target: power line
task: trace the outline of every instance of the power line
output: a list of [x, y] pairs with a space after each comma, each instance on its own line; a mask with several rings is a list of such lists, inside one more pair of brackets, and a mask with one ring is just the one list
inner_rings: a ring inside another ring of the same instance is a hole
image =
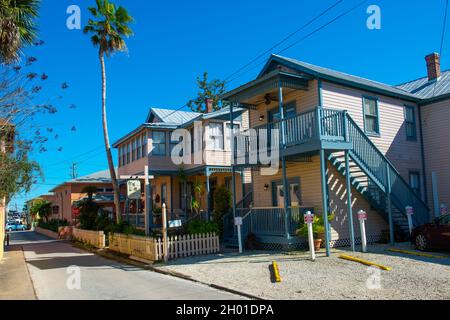
[[[327, 27], [333, 23], [347, 15], [352, 12], [365, 3], [369, 1], [367, 0], [363, 0], [357, 4], [341, 14], [337, 16], [331, 20], [317, 28], [303, 37], [281, 50], [275, 54], [279, 54], [289, 49], [310, 37], [311, 36]], [[263, 62], [256, 65], [237, 76], [227, 82], [230, 83], [236, 80], [251, 71], [258, 67], [265, 62], [263, 60]]]
[[285, 42], [293, 36], [304, 29], [323, 16], [341, 3], [343, 2], [343, 0], [339, 0], [329, 7], [303, 25], [299, 28], [292, 32], [287, 36], [277, 43], [257, 56], [253, 59], [225, 78], [225, 82], [226, 81], [243, 70], [254, 62], [258, 60], [262, 57], [271, 52], [271, 51]]
[[445, 32], [446, 30], [446, 26], [448, 10], [449, 0], [446, 0], [445, 10], [444, 19], [442, 34], [440, 46], [440, 55], [442, 58], [442, 53], [444, 41]]

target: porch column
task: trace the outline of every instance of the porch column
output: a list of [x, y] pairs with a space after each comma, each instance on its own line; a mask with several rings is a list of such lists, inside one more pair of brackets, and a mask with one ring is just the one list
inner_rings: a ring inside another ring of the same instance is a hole
[[349, 152], [347, 149], [345, 152], [346, 179], [347, 194], [348, 210], [349, 232], [350, 233], [351, 249], [353, 251], [355, 251], [355, 245], [354, 230], [353, 219], [352, 206], [352, 202], [351, 195], [352, 197], [351, 189], [352, 185], [351, 184], [350, 178], [349, 157]]
[[208, 221], [210, 218], [210, 210], [211, 206], [210, 199], [210, 182], [209, 177], [210, 173], [208, 168], [205, 169], [206, 181], [206, 202], [207, 209], [206, 212]]
[[234, 156], [235, 158], [234, 137], [234, 133], [233, 126], [234, 122], [233, 107], [233, 102], [230, 102], [230, 124], [231, 128], [230, 133], [230, 142], [231, 154], [231, 158], [232, 178], [232, 206], [233, 218], [236, 217], [236, 202], [235, 177]]
[[390, 243], [391, 245], [395, 245], [394, 232], [394, 225], [392, 212], [391, 195], [391, 183], [390, 168], [388, 163], [386, 163], [386, 186], [387, 202], [388, 217], [390, 234]]
[[[285, 233], [288, 240], [290, 237], [290, 231], [289, 229], [290, 221], [288, 221], [290, 216], [288, 213], [289, 207], [289, 199], [290, 191], [288, 182], [287, 178], [286, 167], [286, 161], [284, 155], [281, 155], [282, 169], [283, 188], [284, 194], [284, 201], [285, 229]], [[280, 115], [281, 131], [281, 153], [286, 147], [286, 134], [284, 118], [283, 97], [283, 92], [281, 79], [278, 84], [279, 111]]]
[[244, 170], [242, 169], [240, 173], [241, 181], [242, 194], [241, 198], [242, 208], [244, 208], [244, 202], [245, 192], [244, 175]]
[[330, 228], [328, 220], [328, 212], [327, 187], [327, 180], [326, 169], [327, 171], [325, 153], [324, 149], [320, 149], [320, 167], [321, 175], [322, 197], [322, 203], [323, 211], [322, 213], [324, 221], [325, 231], [325, 240], [326, 254], [328, 258], [330, 255]]

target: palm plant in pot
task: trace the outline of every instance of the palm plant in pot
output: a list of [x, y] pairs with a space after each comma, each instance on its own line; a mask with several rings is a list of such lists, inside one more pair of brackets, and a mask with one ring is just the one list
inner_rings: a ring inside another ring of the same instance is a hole
[[[322, 244], [325, 240], [325, 230], [324, 217], [322, 216], [315, 215], [314, 218], [312, 226], [313, 228], [314, 246], [316, 251], [320, 249]], [[308, 236], [308, 228], [306, 223], [304, 223], [296, 230], [296, 234], [299, 236], [303, 236], [307, 238]], [[331, 222], [334, 218], [334, 214], [328, 214], [328, 221]]]

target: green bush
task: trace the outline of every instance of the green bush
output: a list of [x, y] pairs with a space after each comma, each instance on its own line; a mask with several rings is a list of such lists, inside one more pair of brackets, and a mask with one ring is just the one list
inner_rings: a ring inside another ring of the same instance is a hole
[[58, 232], [58, 227], [65, 226], [69, 225], [67, 220], [53, 219], [47, 222], [41, 220], [38, 224], [38, 227], [49, 230], [54, 232]]
[[223, 215], [227, 213], [230, 209], [232, 200], [231, 199], [232, 196], [230, 191], [224, 186], [218, 186], [220, 187], [216, 188], [213, 194], [214, 214], [214, 221], [217, 223], [221, 223]]
[[187, 223], [187, 233], [190, 234], [213, 233], [219, 233], [219, 227], [217, 223], [213, 222], [196, 220], [193, 220]]
[[129, 235], [145, 236], [145, 231], [143, 230], [138, 229], [129, 223], [125, 221], [123, 221], [118, 224], [111, 224], [107, 226], [104, 230], [106, 234], [113, 233], [117, 233]]

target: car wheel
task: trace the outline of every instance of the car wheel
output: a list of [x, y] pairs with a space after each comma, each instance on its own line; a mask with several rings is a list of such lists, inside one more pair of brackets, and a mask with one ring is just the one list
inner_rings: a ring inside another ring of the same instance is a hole
[[428, 241], [424, 234], [418, 234], [415, 239], [415, 245], [418, 250], [424, 251], [428, 249]]

